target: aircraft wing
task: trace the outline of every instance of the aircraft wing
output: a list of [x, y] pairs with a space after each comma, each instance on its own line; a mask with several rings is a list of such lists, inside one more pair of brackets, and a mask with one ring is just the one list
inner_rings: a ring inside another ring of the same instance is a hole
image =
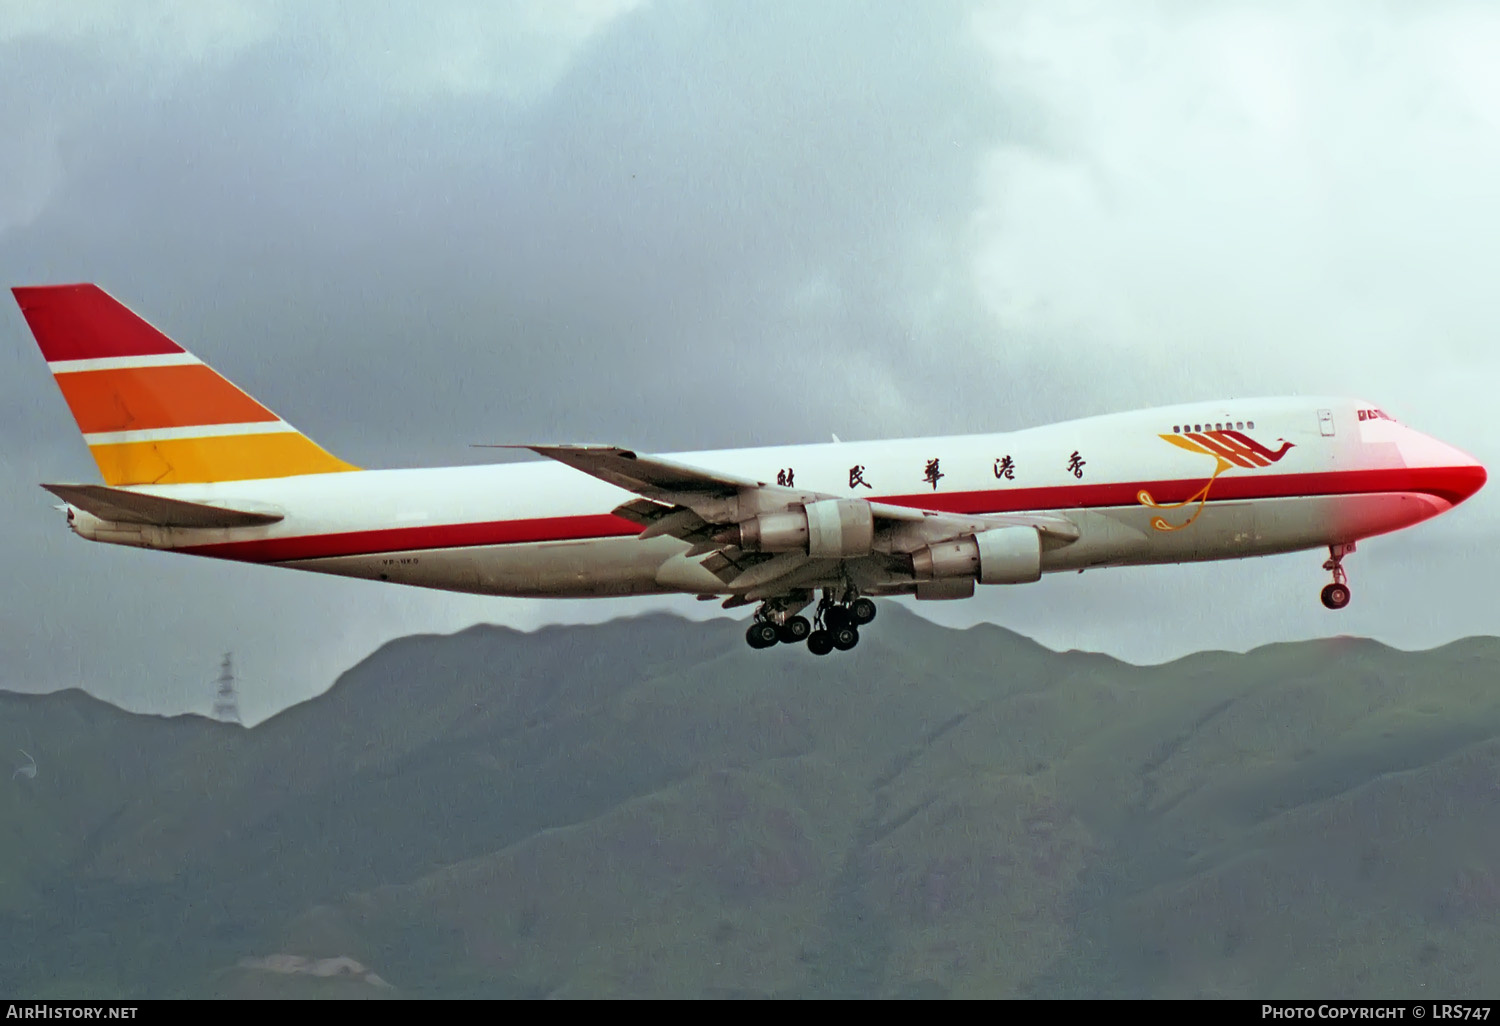
[[618, 506], [612, 513], [643, 527], [640, 538], [671, 536], [690, 543], [689, 556], [707, 556], [700, 563], [736, 594], [726, 605], [753, 601], [838, 578], [840, 562], [851, 563], [868, 580], [885, 579], [909, 566], [902, 556], [933, 543], [1002, 527], [1029, 526], [1062, 545], [1079, 538], [1078, 525], [1058, 514], [967, 515], [870, 502], [877, 539], [875, 552], [846, 561], [813, 557], [799, 552], [752, 552], [741, 549], [726, 537], [726, 529], [761, 514], [785, 511], [810, 502], [842, 497], [705, 470], [608, 445], [531, 445], [528, 449], [643, 497]]
[[[655, 505], [628, 503], [613, 512], [644, 525], [659, 525], [672, 510], [659, 508], [663, 502], [691, 507], [711, 505], [704, 500], [725, 499], [753, 490], [766, 498], [782, 497], [787, 503], [833, 498], [838, 496], [769, 484], [762, 481], [714, 472], [616, 447], [604, 445], [518, 445], [655, 501]], [[1061, 515], [1043, 513], [966, 515], [874, 502], [870, 505], [877, 520], [950, 526], [957, 529], [982, 530], [1004, 526], [1030, 526], [1067, 542], [1080, 536], [1076, 524]], [[738, 517], [714, 517], [712, 521], [699, 515], [704, 522], [733, 523]], [[680, 531], [656, 529], [649, 536], [669, 533], [681, 537]], [[688, 518], [678, 518], [673, 528], [692, 524]]]
[[277, 522], [285, 518], [279, 513], [243, 510], [150, 495], [119, 488], [97, 485], [45, 484], [41, 486], [71, 505], [104, 520], [120, 523], [167, 527], [222, 528], [258, 526]]
[[767, 488], [766, 482], [712, 473], [656, 457], [642, 456], [631, 450], [605, 445], [531, 445], [524, 447], [617, 486], [651, 497], [659, 494], [698, 493], [705, 495], [731, 495], [743, 488]]

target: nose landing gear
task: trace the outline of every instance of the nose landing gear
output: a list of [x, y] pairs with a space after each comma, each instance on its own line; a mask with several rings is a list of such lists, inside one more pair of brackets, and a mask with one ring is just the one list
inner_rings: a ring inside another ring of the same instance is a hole
[[1344, 556], [1355, 551], [1355, 542], [1330, 545], [1330, 559], [1323, 564], [1323, 568], [1332, 572], [1334, 582], [1322, 588], [1321, 597], [1322, 603], [1331, 610], [1343, 609], [1350, 601], [1351, 593], [1347, 583], [1347, 576], [1342, 567], [1342, 560]]

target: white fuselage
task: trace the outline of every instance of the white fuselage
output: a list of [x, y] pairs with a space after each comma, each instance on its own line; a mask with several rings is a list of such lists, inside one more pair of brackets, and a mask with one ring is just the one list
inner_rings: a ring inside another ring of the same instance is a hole
[[[1333, 398], [1273, 398], [1204, 403], [1101, 416], [1008, 433], [922, 439], [852, 442], [671, 454], [677, 463], [772, 484], [789, 471], [797, 488], [936, 511], [976, 514], [1060, 512], [1079, 527], [1078, 540], [1044, 551], [1043, 572], [1106, 566], [1236, 558], [1341, 544], [1409, 526], [1447, 510], [1484, 484], [1484, 470], [1472, 457], [1388, 418], [1363, 401]], [[74, 510], [75, 531], [99, 540], [464, 592], [519, 596], [604, 596], [675, 592], [723, 594], [723, 582], [686, 555], [689, 545], [666, 535], [642, 541], [639, 527], [610, 513], [636, 496], [553, 461], [435, 469], [379, 470], [200, 485], [142, 486], [133, 490], [194, 501], [278, 512], [285, 518], [275, 524], [226, 530], [115, 526]], [[1228, 464], [1179, 440], [1233, 428], [1270, 454], [1253, 465]]]

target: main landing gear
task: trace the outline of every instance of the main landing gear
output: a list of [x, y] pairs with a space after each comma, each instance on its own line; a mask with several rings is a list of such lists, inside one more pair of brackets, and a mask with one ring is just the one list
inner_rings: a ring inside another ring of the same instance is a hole
[[1350, 601], [1351, 593], [1347, 583], [1347, 576], [1342, 567], [1342, 560], [1344, 556], [1355, 551], [1355, 542], [1345, 544], [1335, 544], [1330, 546], [1331, 558], [1323, 564], [1323, 568], [1332, 572], [1334, 582], [1322, 588], [1321, 597], [1322, 603], [1331, 610], [1343, 609]]
[[872, 622], [876, 615], [875, 602], [846, 590], [843, 602], [834, 600], [832, 589], [827, 589], [819, 603], [812, 621], [795, 613], [795, 609], [778, 600], [767, 601], [758, 609], [746, 635], [748, 644], [755, 649], [769, 648], [779, 643], [794, 644], [805, 641], [809, 651], [816, 655], [825, 655], [836, 649], [846, 652], [857, 645], [860, 637], [858, 628]]
[[750, 647], [757, 649], [768, 648], [780, 643], [793, 644], [807, 640], [812, 632], [812, 624], [806, 618], [799, 615], [787, 615], [783, 613], [780, 622], [773, 618], [776, 614], [768, 613], [763, 606], [747, 631], [747, 641]]

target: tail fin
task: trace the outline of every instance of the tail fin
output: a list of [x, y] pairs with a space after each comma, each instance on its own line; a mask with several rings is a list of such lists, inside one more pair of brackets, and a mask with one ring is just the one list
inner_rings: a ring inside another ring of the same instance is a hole
[[93, 284], [15, 287], [13, 293], [108, 486], [229, 481], [348, 471], [360, 469], [337, 459]]

